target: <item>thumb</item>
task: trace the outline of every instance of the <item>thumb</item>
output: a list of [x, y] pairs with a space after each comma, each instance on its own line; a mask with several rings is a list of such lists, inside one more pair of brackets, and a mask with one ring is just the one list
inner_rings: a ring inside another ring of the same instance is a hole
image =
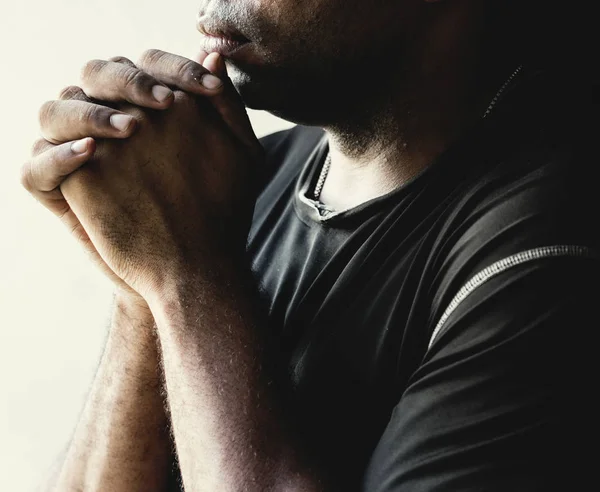
[[228, 75], [224, 59], [219, 53], [210, 53], [204, 59], [202, 65], [208, 70], [219, 77], [224, 82], [224, 89], [218, 94], [210, 98], [209, 100], [217, 110], [225, 122], [237, 137], [247, 145], [253, 148], [259, 145], [253, 130], [244, 104], [240, 96], [235, 89], [231, 80]]
[[190, 59], [201, 65], [202, 65], [204, 61], [208, 55], [208, 52], [204, 51], [205, 50], [200, 50], [196, 55], [191, 58]]

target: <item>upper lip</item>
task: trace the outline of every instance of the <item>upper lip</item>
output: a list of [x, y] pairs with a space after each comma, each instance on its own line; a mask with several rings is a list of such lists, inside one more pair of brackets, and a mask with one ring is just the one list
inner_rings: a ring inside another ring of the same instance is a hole
[[219, 22], [218, 20], [202, 16], [198, 18], [197, 25], [197, 30], [203, 35], [211, 37], [229, 39], [240, 42], [248, 42], [249, 40], [236, 29], [227, 23]]

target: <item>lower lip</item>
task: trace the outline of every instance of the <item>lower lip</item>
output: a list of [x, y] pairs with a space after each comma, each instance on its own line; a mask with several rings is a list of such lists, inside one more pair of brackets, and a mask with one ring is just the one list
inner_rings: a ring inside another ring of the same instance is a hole
[[215, 52], [227, 58], [237, 59], [238, 58], [250, 47], [251, 43], [247, 41], [239, 41], [228, 38], [208, 36], [202, 36], [202, 49], [208, 53]]

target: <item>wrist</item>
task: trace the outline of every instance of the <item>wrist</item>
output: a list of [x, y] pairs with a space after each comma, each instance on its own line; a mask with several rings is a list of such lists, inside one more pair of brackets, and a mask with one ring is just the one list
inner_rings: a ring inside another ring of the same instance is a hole
[[131, 353], [150, 354], [157, 353], [154, 317], [146, 301], [140, 296], [133, 292], [124, 291], [120, 289], [115, 291], [113, 305], [113, 317], [111, 327], [109, 333], [109, 343], [116, 344]]
[[[251, 278], [250, 270], [239, 262], [227, 259], [203, 264], [185, 265], [171, 272], [159, 288], [153, 289], [151, 293], [146, 299], [155, 319], [159, 334], [166, 325], [172, 326], [181, 326], [191, 322], [198, 324], [197, 314], [201, 313], [209, 318], [216, 316], [223, 321], [223, 316], [236, 316], [246, 312], [249, 308]], [[207, 330], [209, 326], [203, 325]]]
[[225, 257], [207, 260], [180, 262], [171, 266], [164, 272], [159, 282], [143, 296], [153, 314], [158, 309], [163, 310], [170, 305], [194, 301], [203, 303], [212, 298], [231, 297], [245, 270], [241, 262]]
[[117, 288], [114, 293], [113, 304], [114, 302], [114, 309], [128, 316], [134, 317], [141, 321], [152, 322], [152, 315], [148, 304], [144, 298], [135, 292]]

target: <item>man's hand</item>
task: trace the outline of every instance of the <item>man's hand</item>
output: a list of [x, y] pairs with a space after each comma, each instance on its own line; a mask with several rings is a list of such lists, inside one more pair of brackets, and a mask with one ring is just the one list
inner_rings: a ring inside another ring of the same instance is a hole
[[[103, 261], [60, 191], [60, 185], [65, 178], [89, 160], [96, 150], [96, 143], [92, 137], [125, 139], [132, 135], [136, 127], [136, 120], [129, 114], [103, 105], [103, 101], [116, 102], [128, 102], [156, 110], [166, 109], [173, 103], [174, 97], [171, 88], [184, 90], [202, 96], [212, 97], [215, 107], [220, 109], [226, 119], [228, 114], [227, 98], [218, 97], [223, 91], [223, 81], [209, 72], [224, 75], [223, 65], [216, 56], [202, 52], [194, 61], [155, 50], [149, 50], [141, 57], [138, 68], [133, 62], [122, 57], [111, 58], [108, 62], [97, 60], [87, 63], [82, 71], [81, 87], [71, 86], [62, 90], [59, 100], [45, 103], [40, 110], [40, 123], [42, 138], [34, 144], [32, 157], [22, 168], [22, 183], [40, 202], [61, 219], [104, 272], [121, 288], [129, 289]], [[244, 114], [241, 120], [230, 122], [242, 128], [246, 123]]]
[[[132, 289], [145, 297], [153, 294], [170, 278], [177, 275], [178, 269], [191, 265], [204, 268], [206, 274], [217, 262], [242, 256], [245, 246], [245, 241], [251, 217], [254, 194], [253, 178], [260, 164], [261, 148], [253, 133], [242, 103], [230, 83], [226, 81], [221, 95], [212, 100], [176, 90], [169, 111], [144, 110], [130, 105], [117, 105], [117, 109], [136, 117], [136, 132], [126, 140], [105, 140], [99, 143], [94, 157], [85, 165], [68, 176], [60, 186], [66, 202], [105, 264]], [[170, 55], [151, 51], [142, 62], [142, 68]]]
[[[59, 488], [109, 488], [113, 490], [164, 490], [172, 464], [170, 443], [161, 393], [155, 386], [160, 384], [159, 356], [156, 350], [152, 316], [145, 301], [127, 285], [102, 258], [74, 211], [82, 209], [84, 219], [95, 213], [86, 202], [71, 209], [72, 196], [63, 194], [60, 187], [67, 178], [81, 168], [101, 165], [110, 170], [121, 165], [120, 155], [111, 154], [107, 139], [118, 139], [123, 147], [140, 126], [131, 107], [118, 108], [117, 103], [127, 102], [148, 108], [151, 114], [137, 113], [143, 119], [141, 127], [178, 101], [193, 99], [180, 93], [176, 97], [172, 90], [183, 90], [205, 99], [203, 108], [225, 129], [224, 133], [237, 144], [255, 150], [256, 141], [242, 106], [227, 80], [224, 65], [218, 56], [203, 53], [194, 61], [153, 50], [145, 53], [138, 66], [123, 58], [88, 63], [82, 72], [81, 87], [72, 86], [63, 90], [59, 100], [46, 103], [40, 112], [42, 138], [35, 143], [32, 159], [22, 167], [22, 184], [41, 202], [62, 220], [83, 244], [102, 269], [121, 289], [116, 317], [110, 332], [109, 344], [106, 349], [97, 380], [59, 476]], [[125, 166], [126, 176], [135, 175], [135, 169]], [[200, 132], [198, 121], [188, 120]], [[175, 105], [176, 117], [183, 109]], [[101, 213], [103, 204], [93, 204]], [[161, 170], [168, 175], [170, 170], [164, 166]], [[96, 151], [98, 158], [89, 164]], [[180, 137], [186, 133], [183, 124]]]

